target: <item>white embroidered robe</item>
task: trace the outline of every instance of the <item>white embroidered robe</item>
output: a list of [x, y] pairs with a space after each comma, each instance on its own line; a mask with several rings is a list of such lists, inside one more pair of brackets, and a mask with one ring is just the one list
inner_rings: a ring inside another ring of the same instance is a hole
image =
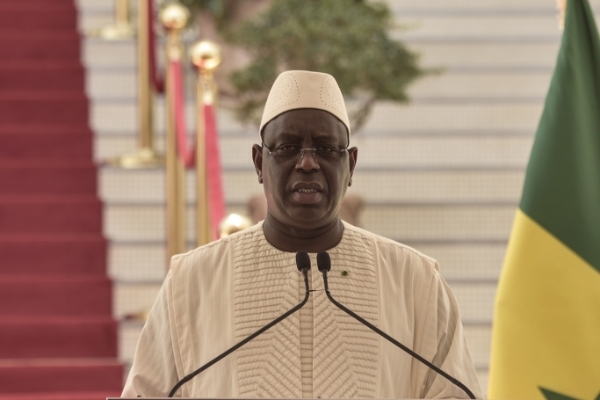
[[[277, 250], [265, 240], [261, 223], [254, 227], [173, 258], [170, 270], [141, 335], [123, 396], [165, 397], [177, 381], [299, 303], [305, 295], [304, 282], [295, 265], [295, 254]], [[321, 291], [314, 291], [305, 307], [185, 384], [175, 396], [190, 397], [300, 398], [304, 397], [325, 398], [466, 398], [465, 393], [334, 306]], [[481, 399], [482, 394], [466, 344], [455, 298], [440, 275], [435, 261], [406, 246], [345, 223], [345, 232], [339, 245], [329, 251], [332, 267], [329, 277], [330, 290], [335, 299], [464, 383]], [[310, 254], [313, 267], [310, 276], [311, 289], [323, 289], [322, 278], [316, 267], [316, 254]]]

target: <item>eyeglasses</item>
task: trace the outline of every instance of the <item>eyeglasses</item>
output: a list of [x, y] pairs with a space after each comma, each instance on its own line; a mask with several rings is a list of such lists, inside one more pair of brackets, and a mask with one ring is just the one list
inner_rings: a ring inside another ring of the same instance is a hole
[[262, 141], [262, 145], [267, 149], [269, 154], [281, 160], [298, 160], [302, 158], [306, 152], [311, 152], [313, 159], [324, 161], [338, 161], [348, 149], [348, 147], [340, 149], [332, 145], [324, 144], [318, 144], [311, 148], [303, 148], [297, 144], [284, 144], [279, 146], [272, 150]]

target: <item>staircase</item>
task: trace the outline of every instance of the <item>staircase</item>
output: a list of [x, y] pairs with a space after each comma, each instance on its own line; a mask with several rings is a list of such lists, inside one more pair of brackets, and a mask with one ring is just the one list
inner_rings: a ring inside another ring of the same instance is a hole
[[85, 74], [80, 59], [80, 38], [77, 28], [77, 11], [73, 0], [29, 0], [0, 3], [0, 336], [0, 399], [100, 399], [119, 394], [122, 386], [123, 368], [117, 360], [117, 324], [112, 315], [112, 283], [106, 274], [107, 245], [102, 233], [103, 207], [97, 195], [97, 172], [92, 155], [92, 133], [88, 124], [89, 107], [85, 90]]

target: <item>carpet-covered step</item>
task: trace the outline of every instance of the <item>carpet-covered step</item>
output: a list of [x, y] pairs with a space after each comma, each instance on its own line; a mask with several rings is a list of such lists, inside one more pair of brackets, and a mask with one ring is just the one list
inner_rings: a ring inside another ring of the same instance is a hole
[[[490, 324], [492, 320], [497, 280], [485, 280], [475, 281], [450, 280], [448, 283], [457, 299], [460, 307], [462, 322]], [[114, 314], [120, 319], [125, 319], [132, 316], [138, 316], [151, 309], [163, 283], [116, 283], [114, 289]], [[339, 266], [332, 265], [332, 269], [336, 275], [340, 273]], [[334, 297], [337, 293], [332, 293]]]
[[63, 91], [68, 90], [78, 90], [83, 92], [84, 88], [84, 71], [80, 63], [76, 60], [44, 60], [40, 61], [24, 60], [9, 60], [0, 63], [0, 90], [46, 90], [51, 89]]
[[[400, 203], [437, 202], [444, 203], [471, 202], [492, 203], [502, 201], [516, 203], [520, 197], [525, 172], [519, 169], [491, 169], [487, 170], [472, 168], [467, 169], [433, 168], [405, 168], [399, 169], [382, 167], [378, 169], [358, 166], [354, 173], [352, 187], [348, 190], [349, 194], [361, 196], [367, 203]], [[111, 168], [102, 168], [100, 176], [99, 192], [103, 200], [109, 203], [132, 204], [163, 203], [166, 195], [164, 171], [159, 169], [142, 171]], [[263, 187], [258, 183], [256, 173], [249, 159], [246, 170], [224, 169], [222, 177], [225, 200], [229, 203], [246, 203], [251, 195], [264, 193]], [[188, 190], [187, 202], [194, 202], [195, 194], [195, 176], [188, 173], [186, 183]]]
[[[402, 135], [410, 134], [415, 135], [435, 132], [439, 134], [480, 134], [493, 128], [497, 131], [534, 133], [543, 108], [541, 102], [503, 100], [499, 101], [484, 102], [474, 99], [467, 101], [415, 102], [409, 107], [388, 102], [380, 102], [375, 105], [370, 118], [362, 130], [373, 134]], [[122, 134], [126, 132], [137, 133], [137, 105], [133, 100], [129, 101], [110, 102], [104, 101], [94, 102], [90, 107], [90, 124], [97, 134]], [[245, 132], [257, 138], [257, 131], [243, 128], [230, 111], [220, 108], [217, 117], [218, 132]], [[156, 102], [156, 127], [164, 126], [164, 103]], [[188, 126], [193, 126], [194, 106], [189, 104], [187, 110]], [[244, 159], [252, 159], [249, 154]]]
[[[393, 30], [391, 34], [394, 38], [429, 39], [442, 37], [458, 40], [506, 39], [534, 40], [542, 38], [558, 40], [561, 34], [557, 22], [557, 16], [544, 10], [508, 14], [495, 12], [490, 10], [486, 13], [482, 12], [475, 22], [472, 14], [467, 12], [450, 15], [441, 13], [437, 15], [429, 15], [425, 19], [419, 12], [400, 14], [402, 25]], [[418, 29], [406, 29], [407, 26], [418, 26]]]
[[[501, 241], [484, 243], [456, 242], [436, 243], [411, 241], [406, 244], [437, 260], [442, 274], [446, 279], [455, 280], [471, 281], [497, 279], [503, 262], [506, 248], [506, 241]], [[162, 282], [167, 272], [167, 263], [165, 243], [156, 241], [147, 243], [137, 242], [115, 242], [111, 243], [110, 260], [110, 275], [115, 281], [124, 282]], [[196, 245], [190, 242], [188, 247], [191, 249]]]
[[[0, 11], [5, 12], [13, 12], [21, 10], [37, 11], [43, 10], [48, 12], [61, 10], [59, 11], [67, 12], [71, 10], [75, 10], [75, 3], [82, 1], [80, 0], [26, 0], [22, 1], [5, 1], [0, 4]], [[89, 0], [82, 0], [87, 1]]]
[[54, 316], [26, 316], [22, 317], [6, 316], [0, 316], [0, 358], [42, 358], [65, 357], [116, 357], [117, 339], [117, 323], [110, 316], [76, 317]]
[[59, 30], [63, 29], [72, 31], [77, 28], [75, 15], [76, 13], [73, 2], [67, 1], [63, 1], [54, 3], [47, 1], [43, 3], [38, 3], [36, 8], [32, 3], [36, 3], [29, 1], [23, 1], [19, 2], [10, 2], [7, 4], [0, 4], [0, 25], [4, 29], [20, 29], [24, 31], [37, 30]]
[[102, 203], [94, 196], [80, 195], [58, 196], [47, 195], [43, 196], [5, 196], [0, 196], [0, 233], [50, 233], [63, 234], [67, 232], [92, 233], [100, 232], [102, 228]]
[[43, 194], [60, 194], [64, 195], [75, 194], [87, 194], [92, 195], [96, 193], [96, 166], [89, 160], [73, 161], [67, 160], [54, 161], [42, 160], [14, 161], [6, 161], [0, 160], [0, 195], [9, 194], [28, 194], [32, 195]]
[[[474, 363], [476, 367], [483, 367], [487, 368], [489, 364], [489, 351], [491, 339], [491, 325], [479, 323], [472, 324], [467, 322], [464, 327], [465, 334], [470, 352]], [[119, 342], [120, 344], [119, 357], [122, 361], [129, 363], [133, 361], [134, 352], [137, 344], [144, 324], [143, 321], [125, 321], [120, 323], [119, 330]]]
[[[485, 130], [477, 132], [452, 132], [442, 131], [400, 135], [396, 134], [382, 135], [366, 133], [351, 137], [351, 146], [357, 146], [359, 150], [357, 169], [370, 168], [444, 168], [509, 168], [526, 167], [533, 141], [533, 134], [525, 134], [517, 132]], [[221, 153], [221, 161], [224, 168], [244, 168], [253, 169], [251, 157], [251, 146], [259, 141], [258, 136], [252, 132], [222, 134], [219, 141]], [[99, 162], [121, 155], [127, 149], [136, 149], [138, 137], [132, 131], [131, 134], [97, 135], [95, 142], [95, 159]], [[164, 151], [163, 136], [158, 136], [155, 141], [157, 149]], [[136, 171], [140, 176], [144, 171]]]
[[106, 274], [106, 256], [107, 246], [106, 239], [99, 233], [81, 233], [69, 234], [53, 232], [49, 234], [34, 234], [29, 233], [23, 234], [0, 234], [0, 273], [5, 274]]
[[0, 124], [9, 123], [7, 124], [24, 123], [55, 123], [85, 125], [88, 120], [88, 104], [87, 99], [84, 93], [80, 91], [2, 91], [0, 94]]
[[[518, 203], [500, 203], [496, 204], [474, 203], [397, 203], [368, 204], [360, 219], [362, 227], [377, 234], [399, 241], [440, 243], [463, 242], [483, 243], [507, 241]], [[140, 242], [165, 240], [166, 232], [164, 204], [151, 205], [145, 204], [134, 205], [110, 204], [105, 207], [105, 233], [108, 239], [114, 242]], [[191, 205], [187, 207], [187, 236], [190, 241], [195, 239], [195, 207]], [[245, 203], [227, 204], [226, 214], [235, 213], [244, 215], [247, 211]]]
[[101, 360], [97, 359], [63, 359], [59, 360], [0, 360], [0, 395], [6, 395], [14, 393], [25, 394], [29, 393], [52, 392], [62, 393], [67, 392], [85, 392], [100, 391], [109, 393], [120, 392], [123, 384], [123, 367], [114, 359]]
[[0, 32], [0, 54], [2, 54], [4, 59], [30, 59], [34, 60], [45, 59], [63, 59], [78, 60], [80, 55], [80, 36], [74, 32], [68, 31], [64, 32], [42, 31], [30, 31], [17, 29], [9, 30], [2, 29]]
[[84, 125], [46, 124], [3, 124], [0, 128], [0, 159], [7, 160], [42, 159], [46, 160], [53, 159], [91, 159], [93, 136], [88, 127]]
[[78, 275], [38, 274], [11, 274], [1, 273], [0, 278], [0, 316], [35, 316], [66, 315], [75, 316], [110, 315], [112, 302], [112, 282], [104, 275], [82, 274]]

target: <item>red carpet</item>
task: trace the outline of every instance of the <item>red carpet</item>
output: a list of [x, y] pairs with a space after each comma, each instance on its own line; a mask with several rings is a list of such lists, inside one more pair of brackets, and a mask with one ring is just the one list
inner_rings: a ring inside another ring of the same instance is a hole
[[97, 171], [92, 159], [92, 133], [88, 126], [88, 102], [84, 89], [84, 70], [80, 61], [80, 38], [77, 32], [77, 14], [73, 0], [0, 1], [0, 151], [0, 399], [102, 399], [120, 394], [124, 369], [117, 360], [117, 323], [111, 316], [112, 284], [106, 275], [106, 242], [102, 235], [102, 205], [97, 196]]

